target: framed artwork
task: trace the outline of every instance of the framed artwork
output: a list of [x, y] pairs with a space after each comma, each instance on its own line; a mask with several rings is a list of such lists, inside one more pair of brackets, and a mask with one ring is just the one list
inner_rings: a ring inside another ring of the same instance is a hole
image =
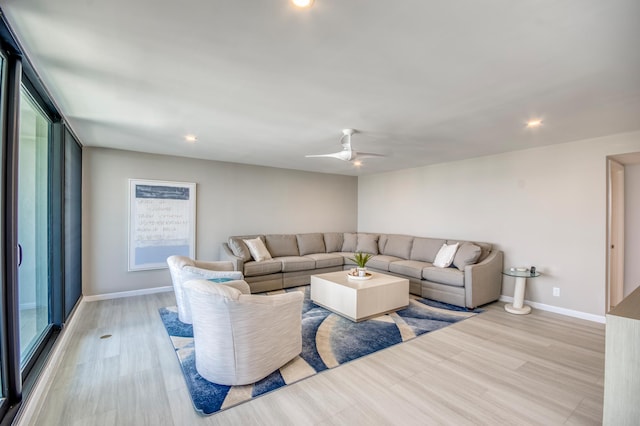
[[195, 258], [196, 212], [196, 183], [190, 183], [133, 179], [129, 179], [129, 257], [128, 271], [135, 271], [167, 268], [166, 258], [172, 255], [182, 255]]

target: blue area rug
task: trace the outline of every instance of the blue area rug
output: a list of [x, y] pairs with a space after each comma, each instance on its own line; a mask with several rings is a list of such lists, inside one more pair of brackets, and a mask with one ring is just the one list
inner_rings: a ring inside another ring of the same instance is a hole
[[481, 312], [481, 310], [469, 311], [463, 308], [426, 299], [411, 299], [409, 306], [405, 309], [357, 323], [351, 321], [314, 304], [309, 298], [309, 285], [286, 291], [303, 291], [305, 295], [302, 312], [302, 353], [277, 371], [253, 385], [239, 386], [228, 386], [212, 383], [201, 377], [196, 370], [192, 326], [179, 321], [176, 307], [160, 308], [160, 315], [174, 347], [196, 410], [200, 415], [208, 415], [233, 406], [318, 373], [413, 338], [422, 334], [442, 328]]

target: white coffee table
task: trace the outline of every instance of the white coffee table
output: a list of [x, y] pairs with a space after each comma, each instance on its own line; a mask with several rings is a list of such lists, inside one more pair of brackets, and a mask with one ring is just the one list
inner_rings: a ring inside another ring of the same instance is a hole
[[368, 280], [350, 280], [347, 275], [348, 270], [311, 276], [311, 299], [314, 303], [356, 322], [404, 308], [409, 305], [409, 280], [372, 271], [372, 278]]

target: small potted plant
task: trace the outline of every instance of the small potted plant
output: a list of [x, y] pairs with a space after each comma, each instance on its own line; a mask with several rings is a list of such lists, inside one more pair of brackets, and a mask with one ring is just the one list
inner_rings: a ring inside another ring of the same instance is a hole
[[356, 252], [354, 256], [351, 260], [356, 263], [357, 266], [358, 276], [362, 277], [366, 276], [366, 264], [373, 256], [372, 254], [360, 252]]

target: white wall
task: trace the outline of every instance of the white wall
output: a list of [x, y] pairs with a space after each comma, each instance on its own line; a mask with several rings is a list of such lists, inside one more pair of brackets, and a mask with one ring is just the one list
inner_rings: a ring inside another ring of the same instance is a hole
[[128, 230], [128, 179], [133, 178], [193, 182], [197, 182], [197, 257], [201, 259], [218, 260], [221, 243], [231, 235], [258, 233], [283, 233], [345, 231], [355, 230], [357, 226], [357, 178], [351, 177], [174, 157], [98, 148], [83, 148], [83, 294], [87, 296], [168, 286], [171, 282], [168, 270], [127, 272]]
[[[462, 161], [363, 177], [359, 178], [358, 230], [364, 232], [402, 233], [423, 236], [492, 242], [505, 253], [505, 267], [535, 265], [544, 275], [528, 282], [526, 298], [532, 301], [595, 315], [605, 315], [606, 225], [606, 155], [640, 151], [640, 131], [564, 144], [535, 148]], [[503, 282], [503, 295], [513, 296], [513, 279], [505, 278]], [[552, 297], [552, 287], [561, 287], [561, 297]]]
[[633, 290], [640, 286], [640, 182], [640, 164], [625, 165], [625, 264], [624, 295], [625, 297], [630, 294]]

